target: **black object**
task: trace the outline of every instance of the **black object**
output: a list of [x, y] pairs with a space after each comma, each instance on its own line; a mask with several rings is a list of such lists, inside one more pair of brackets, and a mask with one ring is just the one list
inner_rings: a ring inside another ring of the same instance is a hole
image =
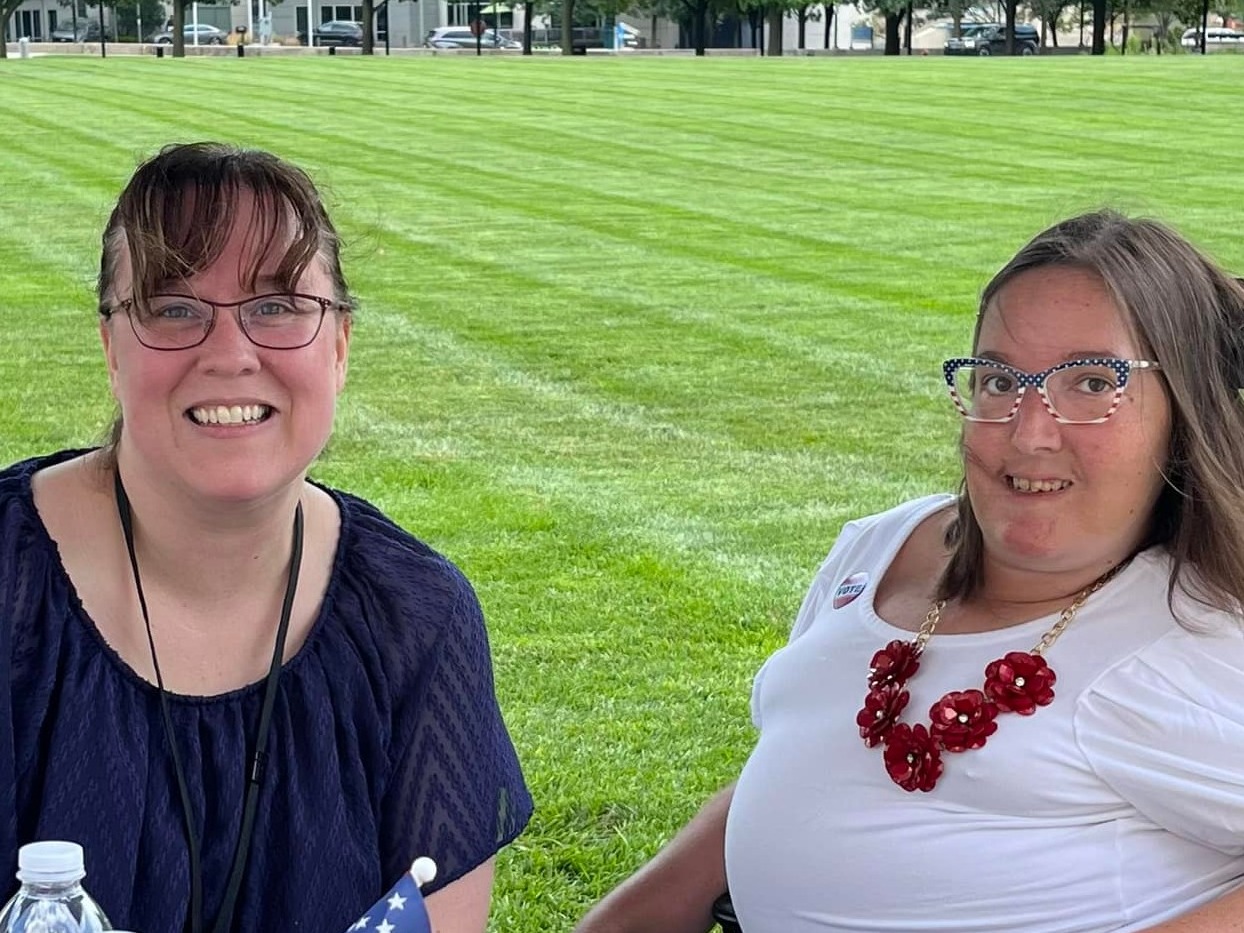
[[[294, 517], [290, 566], [272, 657], [265, 685], [259, 721], [247, 781], [242, 816], [234, 858], [220, 912], [211, 928], [212, 933], [227, 933], [233, 923], [233, 911], [240, 889], [253, 838], [254, 821], [272, 717], [292, 608], [296, 593], [302, 555], [304, 524], [302, 504], [298, 502]], [[157, 657], [135, 551], [131, 505], [118, 469], [114, 478], [114, 493], [140, 607], [144, 619], [159, 695], [165, 738], [170, 748], [186, 825], [189, 852], [191, 883], [190, 911], [186, 926], [190, 933], [202, 933], [202, 872], [200, 860], [200, 837], [195, 825], [185, 775], [174, 732], [165, 688]]]
[[712, 907], [712, 917], [720, 926], [723, 933], [742, 933], [742, 929], [738, 922], [729, 892], [727, 891], [720, 896], [714, 903]]

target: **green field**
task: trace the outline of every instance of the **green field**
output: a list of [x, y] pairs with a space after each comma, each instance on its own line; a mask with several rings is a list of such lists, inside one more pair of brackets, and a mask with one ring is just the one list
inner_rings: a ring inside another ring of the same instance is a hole
[[649, 856], [713, 789], [735, 776], [753, 741], [746, 708], [751, 674], [784, 637], [806, 584], [846, 518], [954, 485], [956, 418], [940, 384], [939, 361], [965, 350], [981, 285], [1029, 235], [1062, 216], [1104, 204], [1166, 218], [1228, 265], [1244, 273], [1239, 167], [1244, 131], [1237, 114], [1244, 56], [968, 60], [929, 58], [643, 59], [375, 58], [145, 60], [58, 58], [0, 62], [0, 462], [97, 439], [112, 415], [90, 294], [100, 230], [115, 194], [138, 160], [165, 142], [215, 137], [270, 148], [312, 170], [345, 234], [347, 273], [361, 304], [338, 430], [315, 475], [366, 496], [459, 563], [476, 583], [491, 626], [499, 692], [539, 807], [531, 829], [501, 859], [493, 927], [496, 931], [566, 931], [588, 903]]

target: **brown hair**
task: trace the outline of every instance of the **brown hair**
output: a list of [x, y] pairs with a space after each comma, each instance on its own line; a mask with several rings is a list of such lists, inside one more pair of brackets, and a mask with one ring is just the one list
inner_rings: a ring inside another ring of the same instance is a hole
[[[1173, 230], [1156, 221], [1103, 210], [1065, 220], [1037, 235], [989, 282], [982, 295], [972, 342], [975, 351], [984, 315], [1001, 289], [1024, 271], [1051, 266], [1075, 267], [1099, 276], [1140, 344], [1141, 352], [1159, 362], [1171, 406], [1172, 422], [1164, 485], [1150, 518], [1148, 533], [1141, 546], [1165, 545], [1173, 558], [1167, 599], [1172, 602], [1176, 585], [1201, 602], [1231, 612], [1244, 606], [1244, 403], [1244, 287]], [[957, 515], [946, 536], [953, 553], [938, 586], [938, 599], [971, 598], [982, 584], [984, 542], [966, 487], [962, 483]]]
[[336, 300], [349, 304], [348, 289], [339, 263], [340, 240], [314, 185], [305, 172], [267, 152], [242, 149], [219, 143], [170, 144], [138, 168], [121, 194], [103, 233], [98, 298], [104, 305], [112, 296], [122, 239], [127, 243], [133, 279], [133, 296], [141, 301], [169, 282], [189, 277], [211, 265], [222, 252], [232, 228], [231, 215], [241, 193], [249, 194], [258, 202], [246, 238], [258, 247], [249, 274], [252, 285], [265, 259], [283, 247], [276, 274], [281, 286], [292, 290], [311, 263], [320, 256], [332, 279]]
[[[252, 288], [266, 260], [280, 253], [275, 274], [280, 287], [291, 292], [314, 261], [321, 260], [331, 279], [335, 299], [348, 309], [353, 305], [340, 263], [340, 240], [313, 182], [304, 171], [268, 152], [242, 149], [215, 141], [169, 145], [138, 167], [119, 197], [103, 233], [97, 292], [101, 314], [107, 314], [116, 300], [115, 283], [123, 242], [126, 246], [132, 275], [131, 296], [138, 304], [176, 280], [188, 278], [212, 265], [223, 251], [233, 227], [232, 217], [239, 198], [248, 195], [256, 200], [245, 241], [255, 246], [245, 285]], [[121, 420], [118, 416], [111, 428], [105, 454], [110, 457], [121, 434]]]

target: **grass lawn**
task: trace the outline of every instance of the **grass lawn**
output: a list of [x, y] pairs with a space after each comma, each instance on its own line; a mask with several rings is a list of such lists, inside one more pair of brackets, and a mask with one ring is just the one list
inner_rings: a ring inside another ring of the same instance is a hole
[[490, 624], [500, 695], [539, 807], [531, 829], [500, 859], [494, 930], [566, 931], [587, 905], [655, 851], [714, 789], [734, 777], [753, 742], [747, 707], [751, 674], [783, 640], [805, 586], [845, 519], [956, 484], [956, 418], [940, 383], [939, 361], [966, 350], [980, 287], [1024, 240], [1059, 217], [1104, 204], [1166, 218], [1234, 269], [1244, 272], [1236, 166], [1244, 138], [1236, 113], [1244, 57], [1221, 55], [1087, 59], [764, 59], [356, 58], [159, 60], [48, 58], [0, 64], [0, 462], [98, 439], [113, 413], [96, 337], [91, 283], [106, 211], [138, 159], [168, 141], [215, 137], [270, 148], [308, 168], [322, 185], [347, 242], [347, 273], [362, 304], [337, 432], [315, 475], [367, 497], [460, 564], [477, 585]]

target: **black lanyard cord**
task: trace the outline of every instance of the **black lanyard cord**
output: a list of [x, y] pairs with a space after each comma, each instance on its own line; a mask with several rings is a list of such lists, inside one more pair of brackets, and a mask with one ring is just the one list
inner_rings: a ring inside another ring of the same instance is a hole
[[[252, 843], [259, 789], [264, 771], [267, 743], [292, 609], [296, 593], [303, 548], [304, 523], [302, 506], [300, 501], [295, 511], [289, 572], [272, 658], [266, 679], [264, 696], [249, 769], [237, 844], [222, 906], [211, 933], [228, 933]], [[168, 699], [159, 664], [135, 551], [131, 505], [117, 469], [114, 482], [117, 506], [138, 598], [145, 625], [160, 701], [163, 726], [174, 766], [186, 829], [190, 864], [190, 911], [187, 923], [190, 933], [203, 933], [202, 877], [200, 839], [196, 828], [184, 769], [175, 736]]]

